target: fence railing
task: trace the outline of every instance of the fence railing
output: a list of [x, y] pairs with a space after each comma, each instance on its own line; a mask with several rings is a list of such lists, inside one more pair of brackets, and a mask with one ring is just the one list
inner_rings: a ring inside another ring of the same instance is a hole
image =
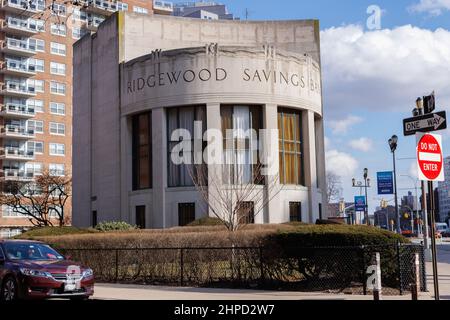
[[422, 245], [399, 244], [385, 246], [331, 247], [302, 247], [280, 248], [256, 247], [199, 247], [169, 248], [105, 248], [59, 249], [66, 255], [70, 255], [72, 259], [93, 268], [97, 281], [175, 285], [184, 286], [207, 286], [253, 288], [281, 288], [286, 290], [342, 292], [357, 294], [369, 294], [371, 290], [370, 286], [371, 276], [369, 272], [376, 252], [380, 252], [381, 262], [383, 294], [391, 295], [404, 294], [410, 290], [415, 278], [415, 254], [419, 253], [421, 276], [421, 291], [427, 291], [424, 256]]

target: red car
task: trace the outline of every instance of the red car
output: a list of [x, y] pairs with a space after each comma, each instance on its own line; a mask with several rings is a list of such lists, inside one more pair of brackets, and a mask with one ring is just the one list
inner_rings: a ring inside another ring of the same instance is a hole
[[85, 300], [94, 294], [94, 279], [93, 270], [69, 260], [48, 245], [37, 241], [11, 240], [0, 240], [0, 300], [33, 299], [58, 298], [69, 298], [75, 300]]

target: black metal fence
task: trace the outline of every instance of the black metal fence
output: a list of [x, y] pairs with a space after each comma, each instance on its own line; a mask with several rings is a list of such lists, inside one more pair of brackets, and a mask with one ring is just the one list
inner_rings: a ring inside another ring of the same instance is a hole
[[370, 267], [373, 263], [376, 251], [380, 253], [381, 263], [383, 293], [390, 295], [403, 294], [409, 291], [415, 277], [415, 253], [420, 254], [421, 290], [426, 291], [426, 279], [423, 247], [419, 245], [403, 244], [399, 243], [395, 245], [347, 247], [297, 247], [278, 249], [263, 247], [235, 247], [219, 248], [215, 247], [187, 248], [119, 248], [85, 249], [60, 249], [64, 254], [69, 255], [75, 260], [89, 266], [94, 270], [97, 281], [108, 282], [140, 283], [188, 286], [229, 287], [313, 291], [344, 292], [356, 294], [369, 294], [371, 290], [371, 280]]

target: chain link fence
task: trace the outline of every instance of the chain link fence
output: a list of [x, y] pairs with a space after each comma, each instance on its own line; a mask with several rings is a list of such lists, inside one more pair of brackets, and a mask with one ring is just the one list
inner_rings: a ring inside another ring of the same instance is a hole
[[427, 291], [423, 247], [419, 245], [402, 244], [398, 243], [393, 245], [348, 247], [294, 247], [278, 249], [263, 247], [193, 248], [145, 248], [59, 249], [66, 255], [70, 255], [73, 260], [83, 263], [94, 270], [97, 281], [106, 282], [138, 283], [189, 286], [247, 288], [327, 292], [361, 294], [371, 294], [371, 274], [367, 272], [373, 264], [375, 253], [380, 252], [381, 262], [383, 294], [392, 295], [408, 293], [415, 278], [415, 254], [419, 253], [421, 290]]

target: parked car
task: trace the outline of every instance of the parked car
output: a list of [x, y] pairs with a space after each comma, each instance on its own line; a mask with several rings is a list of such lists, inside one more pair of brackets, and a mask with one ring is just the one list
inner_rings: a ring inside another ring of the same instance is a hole
[[450, 237], [450, 228], [448, 228], [440, 234], [442, 234], [442, 237]]
[[94, 275], [92, 270], [75, 262], [71, 261], [69, 257], [65, 257], [45, 243], [36, 241], [16, 240], [0, 240], [0, 300], [30, 299], [63, 298], [69, 298], [75, 300], [82, 300], [87, 299], [94, 294]]

